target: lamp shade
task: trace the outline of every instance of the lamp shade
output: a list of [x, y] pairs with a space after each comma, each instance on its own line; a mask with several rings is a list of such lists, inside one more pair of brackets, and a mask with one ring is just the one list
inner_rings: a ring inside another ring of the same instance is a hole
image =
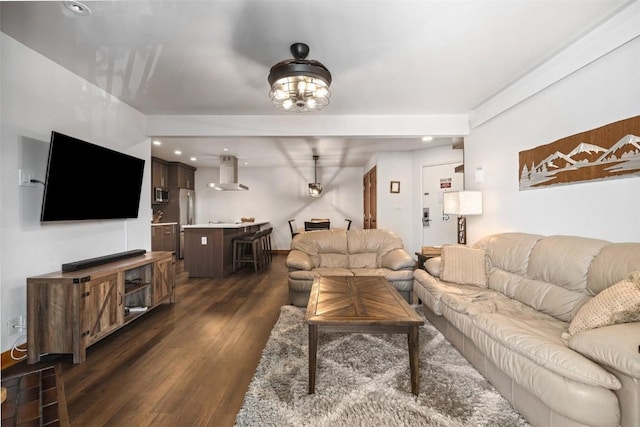
[[482, 205], [482, 192], [478, 191], [460, 191], [456, 192], [444, 192], [444, 214], [467, 215], [478, 215], [483, 213]]

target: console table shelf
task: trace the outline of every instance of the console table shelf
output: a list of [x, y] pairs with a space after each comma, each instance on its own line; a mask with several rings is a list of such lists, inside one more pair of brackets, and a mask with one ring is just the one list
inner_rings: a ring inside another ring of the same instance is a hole
[[[73, 272], [55, 272], [27, 279], [27, 360], [29, 364], [37, 363], [43, 353], [72, 354], [74, 363], [80, 363], [86, 359], [86, 348], [158, 306], [175, 302], [174, 276], [175, 261], [173, 252], [158, 251]], [[145, 311], [130, 311], [130, 307], [146, 307]]]

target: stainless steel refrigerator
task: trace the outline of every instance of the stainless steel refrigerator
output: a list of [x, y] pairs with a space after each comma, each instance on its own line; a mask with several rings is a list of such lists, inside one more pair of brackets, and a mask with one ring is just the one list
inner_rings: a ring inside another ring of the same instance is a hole
[[184, 257], [184, 225], [193, 225], [195, 222], [195, 191], [187, 189], [179, 189], [178, 221], [178, 225], [180, 232], [180, 236], [179, 259]]

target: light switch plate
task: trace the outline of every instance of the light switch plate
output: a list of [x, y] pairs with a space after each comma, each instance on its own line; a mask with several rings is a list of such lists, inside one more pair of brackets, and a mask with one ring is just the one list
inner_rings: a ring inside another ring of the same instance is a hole
[[201, 245], [207, 245], [207, 237], [205, 236], [201, 236]]

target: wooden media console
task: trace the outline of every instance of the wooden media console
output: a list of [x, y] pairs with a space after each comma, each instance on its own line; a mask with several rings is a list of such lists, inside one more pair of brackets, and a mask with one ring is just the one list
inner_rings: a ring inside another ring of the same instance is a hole
[[86, 348], [159, 305], [175, 302], [175, 260], [173, 252], [158, 251], [73, 272], [55, 272], [27, 279], [27, 360], [29, 364], [37, 363], [43, 353], [64, 354], [73, 354], [73, 363], [82, 363], [86, 357]]

